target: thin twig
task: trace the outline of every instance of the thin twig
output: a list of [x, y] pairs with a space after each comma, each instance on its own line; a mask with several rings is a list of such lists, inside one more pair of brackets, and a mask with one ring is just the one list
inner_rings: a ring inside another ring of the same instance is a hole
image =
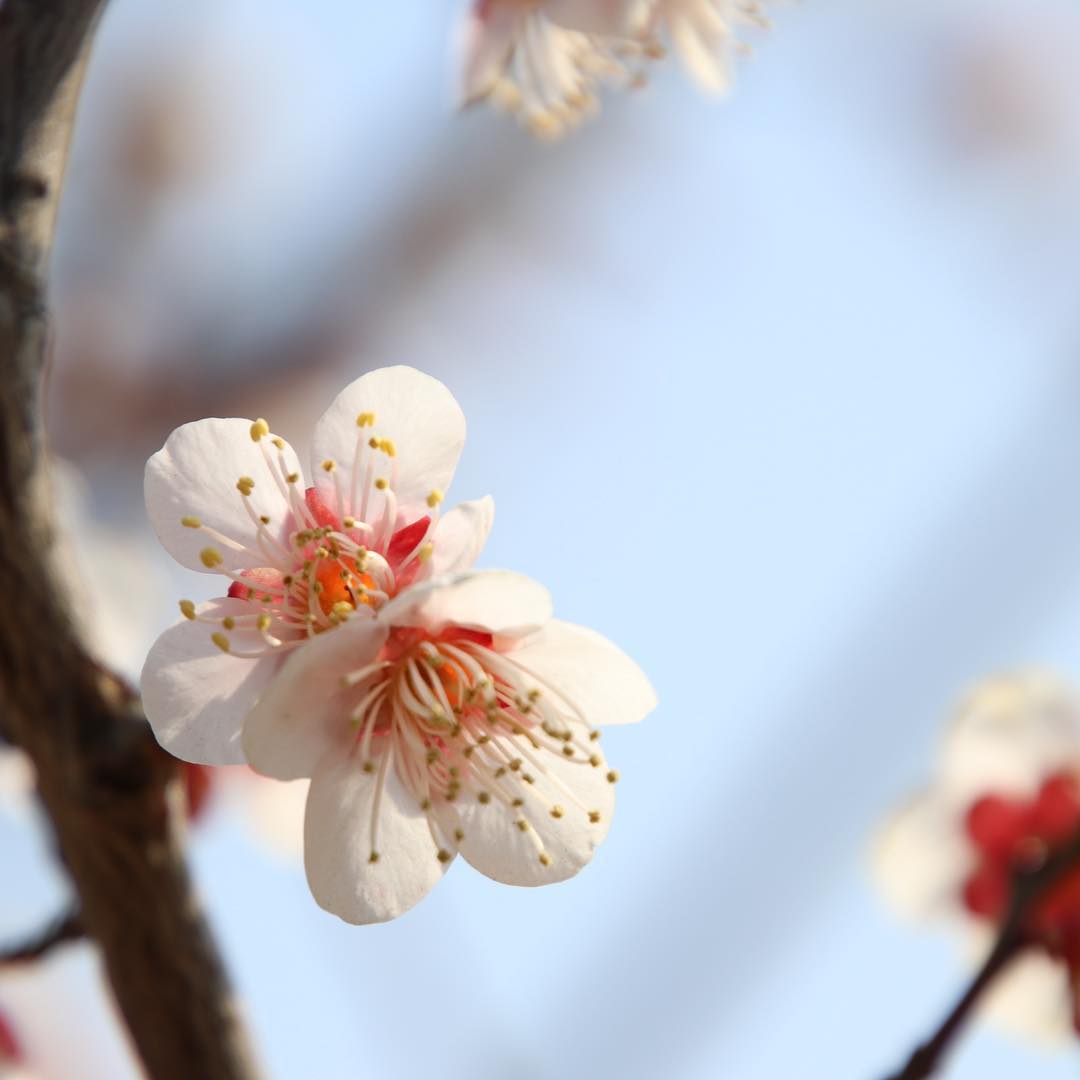
[[1080, 864], [1080, 830], [1068, 842], [1050, 855], [1040, 866], [1015, 872], [1009, 908], [992, 949], [959, 1000], [929, 1039], [917, 1048], [901, 1071], [891, 1076], [888, 1080], [927, 1080], [939, 1069], [957, 1034], [963, 1029], [974, 1008], [997, 978], [1024, 949], [1033, 945], [1025, 927], [1033, 908], [1063, 875]]
[[80, 912], [72, 910], [50, 924], [35, 936], [14, 946], [0, 949], [0, 968], [14, 967], [38, 961], [44, 958], [60, 945], [84, 939], [86, 935]]

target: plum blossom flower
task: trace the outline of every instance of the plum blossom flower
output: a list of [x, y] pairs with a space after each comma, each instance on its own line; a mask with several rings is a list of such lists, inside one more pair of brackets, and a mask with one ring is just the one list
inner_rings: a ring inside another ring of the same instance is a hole
[[604, 83], [633, 89], [644, 84], [646, 65], [665, 56], [665, 40], [671, 40], [700, 87], [716, 93], [729, 89], [734, 56], [747, 50], [736, 35], [740, 25], [768, 26], [760, 0], [475, 0], [465, 26], [463, 94], [466, 104], [487, 98], [519, 117], [536, 136], [556, 138], [597, 109], [597, 92]]
[[[973, 955], [987, 951], [1007, 910], [1015, 870], [1038, 862], [1080, 829], [1080, 697], [1051, 678], [1032, 674], [993, 679], [979, 686], [964, 702], [945, 739], [936, 782], [893, 819], [882, 832], [874, 852], [874, 873], [887, 899], [903, 916], [949, 922], [961, 930]], [[1080, 967], [1080, 869], [1067, 872], [1034, 909], [1024, 930], [1031, 944], [998, 981], [986, 1000], [989, 1013], [1007, 1028], [1044, 1042], [1062, 1038], [1076, 1023]]]
[[438, 881], [457, 853], [495, 880], [527, 886], [562, 880], [585, 866], [610, 825], [617, 773], [608, 767], [598, 744], [599, 725], [640, 720], [656, 704], [652, 688], [632, 660], [597, 633], [554, 620], [547, 590], [525, 577], [504, 571], [470, 571], [493, 520], [490, 498], [438, 515], [465, 437], [462, 413], [443, 384], [409, 368], [373, 371], [346, 388], [315, 427], [315, 484], [305, 490], [296, 456], [263, 420], [205, 420], [179, 428], [147, 465], [146, 494], [150, 518], [167, 549], [187, 566], [226, 576], [229, 595], [199, 606], [182, 601], [183, 619], [156, 642], [143, 671], [146, 713], [162, 745], [186, 761], [208, 764], [248, 763], [259, 773], [282, 780], [310, 779], [304, 830], [304, 865], [316, 901], [349, 922], [364, 923], [391, 919], [414, 905]]

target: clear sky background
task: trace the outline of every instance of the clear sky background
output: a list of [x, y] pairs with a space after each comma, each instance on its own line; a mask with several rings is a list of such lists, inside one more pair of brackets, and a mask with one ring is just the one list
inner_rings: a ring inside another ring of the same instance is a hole
[[[724, 105], [698, 96], [671, 64], [643, 94], [607, 100], [603, 116], [559, 146], [534, 145], [504, 117], [453, 113], [449, 41], [460, 8], [450, 3], [114, 0], [91, 71], [58, 252], [57, 299], [71, 310], [93, 276], [106, 274], [125, 301], [108, 360], [132, 378], [149, 364], [146, 341], [181, 340], [195, 322], [248, 358], [317, 311], [336, 328], [318, 363], [270, 386], [258, 365], [239, 366], [243, 412], [264, 415], [298, 447], [339, 385], [375, 365], [408, 362], [445, 380], [464, 406], [471, 433], [450, 501], [493, 493], [499, 512], [484, 564], [518, 569], [546, 583], [562, 617], [597, 627], [637, 658], [656, 683], [662, 705], [645, 724], [604, 736], [622, 778], [614, 830], [588, 870], [568, 884], [533, 892], [500, 887], [460, 864], [416, 910], [387, 926], [349, 928], [315, 907], [297, 867], [261, 847], [240, 815], [219, 807], [193, 840], [199, 882], [271, 1077], [623, 1080], [874, 1080], [898, 1064], [962, 988], [964, 968], [948, 938], [893, 922], [866, 880], [866, 850], [881, 818], [929, 775], [943, 716], [971, 681], [1006, 668], [1046, 665], [1080, 681], [1080, 75], [1080, 11], [1064, 0], [840, 1], [784, 6]], [[0, 1005], [25, 1014], [27, 1040], [57, 1076], [120, 1080], [132, 1074], [96, 993], [93, 959], [76, 948], [32, 975], [0, 981]], [[114, 234], [103, 215], [120, 108], [159, 80], [178, 88], [198, 152], [156, 203], [121, 262], [100, 253]], [[15, 934], [58, 905], [63, 893], [23, 815], [0, 817], [6, 869], [0, 927]], [[1077, 1053], [1046, 1054], [980, 1026], [965, 1040], [949, 1075], [959, 1080], [1076, 1076]], [[93, 515], [142, 543], [139, 462], [88, 447]], [[186, 596], [203, 598], [209, 585], [149, 547], [130, 667]], [[78, 352], [62, 318], [57, 370]]]

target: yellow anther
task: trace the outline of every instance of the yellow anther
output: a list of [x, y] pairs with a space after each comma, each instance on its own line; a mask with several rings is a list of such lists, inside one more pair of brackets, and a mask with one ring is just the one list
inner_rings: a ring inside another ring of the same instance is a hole
[[285, 575], [282, 579], [283, 585], [287, 587], [292, 585], [294, 580], [292, 575]]
[[223, 628], [232, 631], [235, 627], [235, 619], [230, 616], [223, 617], [222, 624]]
[[381, 491], [385, 491], [388, 487], [388, 481], [384, 478], [379, 478], [375, 480], [375, 488]]
[[368, 443], [369, 447], [373, 450], [379, 449], [379, 439], [374, 436], [369, 438]]
[[551, 865], [551, 857], [545, 852], [540, 852], [538, 856], [539, 862], [545, 867]]
[[299, 473], [294, 472], [287, 475], [286, 479], [289, 484], [295, 484], [299, 481], [300, 477]]
[[530, 701], [535, 703], [541, 696], [541, 692], [538, 688], [533, 688], [528, 691], [527, 697]]
[[515, 798], [512, 802], [512, 807], [518, 808], [524, 805], [524, 800], [520, 798]]
[[375, 766], [373, 762], [368, 760], [362, 764], [362, 769], [365, 773], [370, 774], [374, 772]]
[[447, 863], [452, 859], [451, 853], [444, 849], [439, 849], [437, 856], [438, 860], [442, 863]]
[[344, 528], [349, 529], [353, 528], [356, 524], [355, 519], [347, 515], [343, 520], [343, 524]]
[[518, 819], [515, 823], [520, 832], [528, 832], [529, 825], [527, 821], [523, 819]]
[[336, 466], [335, 462], [331, 459], [327, 459], [322, 462], [321, 466], [324, 471], [328, 473], [332, 473], [335, 470]]
[[242, 495], [246, 497], [250, 495], [255, 485], [254, 479], [247, 476], [241, 476], [236, 483], [236, 488]]
[[257, 626], [260, 632], [265, 632], [270, 628], [272, 621], [272, 617], [267, 613], [261, 613], [257, 620]]
[[562, 746], [562, 754], [568, 758], [572, 758], [574, 755], [574, 751], [573, 747], [566, 745]]
[[556, 805], [551, 808], [550, 813], [553, 818], [558, 819], [563, 817], [564, 813], [563, 807], [559, 805]]
[[589, 733], [589, 738], [591, 741], [595, 741], [599, 740], [601, 734], [599, 730], [594, 730]]
[[269, 434], [270, 430], [268, 422], [264, 418], [259, 418], [253, 422], [250, 428], [250, 435], [252, 440], [256, 442], [260, 441], [263, 437]]
[[347, 601], [337, 601], [332, 608], [332, 614], [342, 619], [351, 614], [355, 610], [354, 605]]
[[280, 451], [284, 451], [285, 447], [285, 441], [279, 437], [274, 437], [272, 440], [273, 445]]
[[417, 555], [418, 560], [423, 563], [429, 560], [433, 553], [434, 545], [431, 541], [426, 541], [420, 548]]
[[359, 428], [375, 426], [376, 418], [376, 414], [373, 412], [361, 412], [357, 417], [356, 423]]
[[425, 798], [425, 799], [421, 801], [420, 806], [421, 810], [425, 812], [429, 811], [432, 805], [430, 799]]
[[200, 529], [202, 524], [200, 519], [195, 516], [185, 516], [180, 519], [183, 527], [194, 529]]
[[589, 764], [593, 767], [599, 767], [602, 762], [601, 758], [597, 755], [592, 755], [589, 759]]
[[509, 767], [512, 771], [516, 771], [520, 769], [522, 765], [522, 760], [519, 758], [514, 758], [509, 763]]
[[376, 864], [379, 860], [379, 852], [372, 851], [369, 856], [368, 862], [371, 864]]
[[600, 822], [601, 816], [599, 811], [594, 810], [589, 812], [588, 816], [591, 823], [595, 824]]
[[465, 835], [464, 831], [459, 828], [454, 831], [454, 838], [456, 842], [460, 843], [465, 839]]
[[531, 774], [523, 773], [522, 778], [525, 783], [532, 784], [535, 782], [534, 778]]
[[444, 495], [442, 491], [438, 489], [433, 489], [427, 497], [427, 504], [429, 508], [433, 508], [440, 504], [444, 500]]
[[614, 784], [619, 780], [619, 774], [616, 770], [612, 770], [607, 773], [606, 780], [607, 778], [608, 782]]
[[478, 801], [482, 804], [487, 804], [491, 802], [491, 797], [489, 793], [485, 791], [480, 791], [477, 797]]
[[396, 446], [392, 440], [388, 438], [381, 438], [378, 443], [378, 448], [388, 456], [392, 458], [396, 456]]
[[190, 600], [183, 599], [179, 601], [179, 607], [182, 614], [186, 619], [193, 620], [196, 618], [196, 613], [195, 604]]
[[228, 653], [230, 650], [230, 644], [228, 638], [222, 632], [216, 632], [211, 635], [212, 642], [224, 653]]
[[200, 553], [200, 560], [206, 568], [212, 569], [219, 565], [223, 562], [223, 557], [217, 550], [211, 547], [206, 547]]
[[264, 525], [269, 525], [272, 519], [267, 515], [260, 515], [259, 520]]

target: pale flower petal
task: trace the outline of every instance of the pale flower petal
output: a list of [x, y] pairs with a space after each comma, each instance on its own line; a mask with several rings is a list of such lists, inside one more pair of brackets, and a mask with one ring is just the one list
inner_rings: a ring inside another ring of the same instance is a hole
[[[595, 766], [583, 761], [570, 762], [555, 754], [546, 754], [535, 764], [526, 764], [533, 782], [515, 786], [514, 791], [524, 803], [519, 808], [498, 797], [483, 803], [474, 798], [449, 804], [444, 810], [449, 829], [455, 817], [464, 836], [456, 844], [461, 854], [476, 869], [495, 880], [512, 885], [534, 886], [561, 881], [574, 875], [585, 866], [608, 831], [614, 808], [614, 776], [597, 750]], [[507, 740], [528, 763], [529, 748], [528, 739], [517, 738]], [[588, 731], [577, 724], [570, 727], [579, 740], [588, 740]]]
[[486, 542], [494, 521], [494, 501], [489, 495], [481, 499], [462, 503], [443, 515], [433, 531], [431, 564], [433, 577], [465, 571], [474, 565]]
[[946, 736], [941, 777], [950, 798], [961, 804], [988, 790], [1019, 796], [1032, 795], [1047, 774], [1076, 758], [1080, 742], [1080, 707], [1070, 689], [1055, 678], [1035, 672], [988, 679], [968, 696]]
[[558, 620], [551, 620], [538, 632], [522, 640], [505, 655], [527, 674], [531, 674], [578, 710], [584, 720], [593, 726], [633, 723], [641, 720], [657, 706], [656, 694], [640, 667], [616, 646], [595, 631]]
[[898, 913], [906, 918], [919, 919], [950, 916], [957, 912], [960, 888], [972, 861], [970, 849], [959, 828], [955, 808], [941, 799], [936, 793], [927, 792], [915, 799], [888, 822], [876, 839], [871, 854], [872, 871], [883, 896]]
[[338, 628], [315, 636], [293, 652], [243, 724], [242, 743], [246, 760], [257, 772], [286, 781], [311, 776], [319, 761], [333, 747], [345, 755], [351, 730], [348, 725], [349, 711], [362, 691], [342, 684], [343, 676], [372, 664], [386, 639], [388, 627], [366, 616], [355, 616]]
[[415, 797], [403, 786], [391, 757], [383, 771], [365, 772], [356, 756], [334, 752], [326, 757], [312, 777], [305, 818], [305, 866], [311, 891], [320, 906], [352, 924], [380, 923], [399, 916], [421, 900], [441, 878], [448, 864], [440, 861], [426, 814], [419, 809]]
[[464, 27], [462, 48], [463, 60], [462, 96], [464, 103], [468, 104], [488, 94], [501, 75], [511, 53], [526, 15], [524, 8], [516, 4], [487, 0], [480, 0], [469, 14]]
[[[450, 486], [465, 440], [466, 427], [463, 412], [451, 393], [439, 380], [404, 365], [370, 371], [343, 389], [316, 425], [313, 438], [313, 471], [316, 486], [331, 503], [341, 491], [348, 514], [367, 519], [353, 502], [351, 491], [364, 487], [364, 476], [353, 476], [358, 446], [361, 452], [359, 472], [367, 474], [368, 439], [387, 440], [393, 448], [393, 457], [378, 451], [373, 461], [382, 478], [389, 480], [400, 517], [407, 523], [427, 512], [427, 499], [433, 491], [444, 493]], [[325, 462], [334, 462], [334, 472], [328, 472], [323, 466]], [[361, 415], [373, 422], [357, 426]]]
[[[261, 539], [257, 515], [266, 516], [271, 543], [284, 541], [292, 524], [289, 501], [284, 493], [284, 476], [300, 474], [299, 460], [286, 442], [280, 450], [267, 439], [253, 440], [251, 420], [210, 418], [183, 425], [171, 434], [163, 447], [148, 460], [144, 481], [145, 500], [151, 524], [163, 545], [180, 564], [199, 571], [236, 570], [276, 564], [275, 557], [265, 538]], [[254, 481], [246, 500], [236, 485], [244, 477]], [[204, 553], [209, 549], [220, 558], [209, 563]], [[186, 527], [184, 520], [202, 527]]]
[[489, 570], [436, 579], [407, 590], [379, 612], [379, 619], [390, 625], [420, 627], [436, 635], [451, 625], [509, 637], [517, 637], [540, 627], [550, 619], [552, 610], [550, 594], [544, 587], [524, 576], [509, 571]]
[[[243, 720], [281, 664], [276, 655], [253, 661], [222, 652], [211, 638], [212, 630], [206, 623], [185, 619], [164, 632], [153, 645], [143, 669], [141, 679], [143, 708], [160, 744], [175, 756], [195, 764], [220, 765], [242, 764], [245, 760], [239, 737]], [[225, 598], [208, 602], [195, 610], [197, 615], [216, 619], [247, 616], [251, 606], [242, 600]], [[229, 636], [237, 650], [266, 648], [260, 636], [252, 629], [234, 629]]]
[[589, 34], [608, 36], [622, 36], [632, 29], [635, 11], [641, 7], [641, 0], [543, 0], [542, 7], [551, 21], [565, 28]]

